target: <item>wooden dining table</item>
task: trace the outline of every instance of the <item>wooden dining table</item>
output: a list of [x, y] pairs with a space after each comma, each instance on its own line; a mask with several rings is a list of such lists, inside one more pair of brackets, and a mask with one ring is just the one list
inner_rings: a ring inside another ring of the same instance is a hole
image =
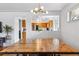
[[[6, 54], [9, 55], [9, 54], [14, 54], [15, 55], [16, 54], [18, 57], [19, 55], [23, 55], [24, 56], [24, 55], [27, 56], [27, 55], [40, 55], [41, 56], [42, 55], [43, 56], [43, 55], [49, 56], [50, 55], [50, 56], [55, 56], [58, 55], [59, 57], [60, 55], [66, 54], [67, 56], [68, 54], [70, 55], [73, 54], [73, 55], [79, 55], [79, 52], [78, 52], [79, 50], [72, 49], [71, 47], [63, 43], [62, 42], [60, 43], [59, 51], [56, 51], [55, 50], [53, 51], [53, 49], [51, 47], [52, 47], [52, 40], [51, 39], [43, 40], [41, 41], [41, 43], [40, 43], [39, 39], [38, 42], [39, 44], [37, 44], [37, 41], [35, 40], [32, 43], [23, 44], [23, 43], [21, 43], [19, 44], [19, 43], [16, 43], [12, 45], [7, 47], [4, 47], [3, 50], [0, 51], [0, 53], [2, 55]], [[39, 44], [41, 44], [39, 45]], [[39, 48], [40, 47], [40, 48]], [[37, 48], [38, 48], [38, 49]]]
[[38, 51], [30, 47], [26, 47], [26, 45], [25, 44], [21, 46], [21, 44], [19, 47], [19, 44], [15, 44], [15, 45], [4, 48], [1, 52], [0, 50], [0, 55], [1, 53], [4, 57], [4, 54], [10, 55], [8, 54], [13, 54], [17, 56], [21, 56], [19, 55], [26, 56], [61, 56], [63, 54], [68, 55], [72, 54], [73, 55], [79, 55], [79, 52], [60, 52], [48, 51]]

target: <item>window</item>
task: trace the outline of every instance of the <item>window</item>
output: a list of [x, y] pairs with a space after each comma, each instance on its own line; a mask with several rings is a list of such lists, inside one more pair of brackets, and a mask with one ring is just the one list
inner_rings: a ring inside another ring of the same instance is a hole
[[39, 17], [35, 18], [35, 20], [32, 20], [32, 24], [31, 22], [32, 26], [32, 30], [35, 31], [58, 31], [59, 27], [59, 16], [43, 16]]

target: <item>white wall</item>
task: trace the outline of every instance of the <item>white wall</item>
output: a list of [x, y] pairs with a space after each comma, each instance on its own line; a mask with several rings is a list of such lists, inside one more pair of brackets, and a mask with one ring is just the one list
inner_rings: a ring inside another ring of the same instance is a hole
[[[73, 47], [79, 49], [79, 21], [76, 21], [67, 23], [67, 12], [71, 10], [77, 6], [76, 4], [70, 4], [70, 5], [64, 8], [61, 13], [61, 30], [62, 38], [66, 44], [68, 44]], [[79, 4], [78, 3], [78, 5], [79, 5]]]
[[[36, 39], [36, 38], [45, 38], [45, 37], [57, 37], [57, 38], [60, 38], [60, 31], [57, 32], [53, 32], [53, 31], [44, 31], [44, 32], [33, 32], [31, 28], [31, 24], [30, 24], [32, 19], [34, 18], [35, 16], [32, 14], [28, 12], [0, 12], [0, 21], [2, 21], [3, 25], [7, 24], [13, 27], [14, 30], [11, 35], [12, 35], [12, 39], [10, 41], [8, 40], [9, 41], [8, 43], [6, 42], [5, 45], [10, 45], [19, 40], [18, 38], [18, 19], [20, 19], [17, 17], [26, 18], [27, 27], [26, 30], [27, 30], [27, 40], [28, 42], [31, 41], [31, 39]], [[59, 11], [58, 12], [57, 11], [56, 12], [49, 12], [49, 15], [60, 15], [60, 12]], [[5, 36], [5, 33], [0, 33], [0, 36], [3, 36], [4, 35]], [[10, 43], [10, 42], [12, 42]]]

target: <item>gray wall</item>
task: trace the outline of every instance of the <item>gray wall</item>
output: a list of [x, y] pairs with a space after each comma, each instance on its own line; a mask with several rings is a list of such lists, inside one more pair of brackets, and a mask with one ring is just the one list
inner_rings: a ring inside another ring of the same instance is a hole
[[[52, 31], [46, 31], [38, 32], [32, 31], [31, 25], [31, 21], [34, 16], [31, 17], [29, 13], [28, 15], [27, 22], [27, 37], [28, 41], [27, 39], [28, 42], [32, 40], [33, 39], [40, 38], [44, 38], [51, 37], [60, 39], [60, 30], [56, 32]], [[54, 12], [51, 12], [47, 15], [59, 15], [60, 17], [60, 12], [56, 12], [58, 11]], [[33, 15], [33, 14], [32, 13], [32, 15]], [[30, 18], [29, 19], [29, 17], [30, 17]]]
[[[66, 44], [68, 44], [73, 47], [79, 49], [79, 21], [74, 21], [73, 23], [73, 21], [68, 23], [67, 20], [67, 12], [71, 10], [77, 6], [77, 4], [71, 4], [67, 6], [62, 10], [61, 15], [61, 30], [62, 38]], [[79, 5], [79, 4], [78, 3], [78, 5]]]
[[[32, 40], [32, 39], [41, 38], [52, 37], [61, 39], [60, 38], [60, 31], [56, 32], [51, 31], [37, 32], [33, 32], [31, 28], [31, 24], [30, 24], [32, 19], [35, 17], [32, 13], [28, 12], [0, 12], [0, 21], [2, 21], [3, 25], [7, 24], [13, 27], [14, 31], [10, 34], [12, 35], [12, 39], [7, 41], [4, 45], [5, 46], [11, 45], [12, 44], [18, 41], [19, 40], [18, 35], [18, 30], [19, 32], [18, 27], [18, 20], [19, 18], [17, 17], [26, 18], [27, 28], [26, 27], [27, 31], [27, 40], [28, 42]], [[60, 11], [56, 11], [52, 12], [49, 12], [48, 16], [49, 15], [60, 15]], [[5, 33], [0, 33], [0, 36], [5, 36]]]

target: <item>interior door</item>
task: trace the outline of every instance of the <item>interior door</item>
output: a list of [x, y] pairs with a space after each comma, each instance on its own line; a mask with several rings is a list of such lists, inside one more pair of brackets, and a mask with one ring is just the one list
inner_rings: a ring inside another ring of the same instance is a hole
[[25, 49], [26, 45], [26, 19], [22, 19], [22, 36], [21, 43], [22, 47], [24, 47]]

